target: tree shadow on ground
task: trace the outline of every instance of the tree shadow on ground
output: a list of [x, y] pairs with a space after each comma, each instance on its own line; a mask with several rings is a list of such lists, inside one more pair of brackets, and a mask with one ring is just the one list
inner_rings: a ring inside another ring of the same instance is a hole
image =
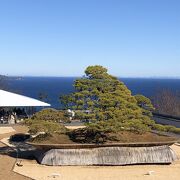
[[34, 156], [38, 151], [38, 150], [31, 146], [25, 143], [15, 143], [17, 144], [13, 147], [6, 146], [0, 147], [0, 155], [7, 155], [9, 156], [18, 159], [16, 158], [24, 159], [35, 160], [35, 156]]

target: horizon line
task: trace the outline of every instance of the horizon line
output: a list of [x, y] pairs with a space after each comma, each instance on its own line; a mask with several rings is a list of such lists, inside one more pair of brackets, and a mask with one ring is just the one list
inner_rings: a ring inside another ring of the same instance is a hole
[[[21, 78], [26, 77], [37, 77], [41, 78], [39, 77], [44, 78], [61, 78], [59, 77], [68, 78], [80, 78], [84, 76], [85, 75], [79, 76], [62, 76], [64, 75], [58, 76], [60, 75], [56, 76], [52, 76], [38, 75], [6, 75], [4, 76], [11, 77]], [[118, 78], [137, 78], [152, 79], [180, 79], [180, 78], [179, 76], [175, 77], [177, 76], [115, 76]]]

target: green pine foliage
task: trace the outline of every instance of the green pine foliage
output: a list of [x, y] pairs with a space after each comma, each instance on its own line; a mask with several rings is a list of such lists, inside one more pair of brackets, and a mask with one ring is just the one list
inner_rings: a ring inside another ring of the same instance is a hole
[[27, 120], [26, 120], [25, 124], [27, 125], [29, 129], [29, 133], [34, 134], [41, 133], [39, 132], [44, 132], [45, 134], [52, 135], [56, 133], [63, 134], [64, 134], [68, 131], [67, 130], [63, 124], [62, 126], [62, 124], [51, 121], [40, 120], [34, 119], [29, 119]]
[[148, 98], [142, 95], [138, 95], [140, 94], [134, 96], [137, 102], [138, 106], [142, 108], [143, 110], [143, 114], [148, 115], [146, 116], [152, 117], [152, 111], [156, 110], [155, 109], [152, 104], [151, 100]]
[[[148, 100], [144, 97], [136, 96], [137, 97], [132, 96], [131, 91], [126, 87], [124, 83], [120, 81], [115, 77], [107, 73], [107, 69], [101, 66], [89, 66], [85, 71], [85, 77], [75, 80], [74, 86], [76, 91], [68, 96], [62, 96], [61, 99], [66, 108], [76, 109], [76, 116], [78, 119], [89, 120], [91, 121], [87, 125], [88, 127], [103, 132], [117, 132], [121, 130], [128, 130], [133, 131], [139, 133], [143, 133], [150, 130], [152, 125], [154, 124], [154, 121], [150, 119], [151, 114], [150, 112], [153, 108]], [[150, 109], [142, 107], [142, 103], [149, 105]]]
[[[31, 119], [28, 119], [24, 121], [24, 124], [28, 126], [29, 130], [29, 133], [34, 134], [41, 132], [44, 132], [45, 134], [52, 135], [57, 133], [62, 134], [66, 133], [67, 131], [67, 130], [64, 125], [60, 123], [60, 121], [67, 122], [69, 121], [69, 119], [66, 115], [64, 111], [61, 111], [50, 108], [46, 108], [48, 109], [44, 109], [34, 114]], [[44, 137], [46, 137], [45, 135]]]
[[48, 109], [43, 109], [40, 111], [34, 114], [31, 119], [43, 120], [46, 121], [61, 122], [69, 122], [69, 120], [68, 115], [64, 112], [66, 111], [62, 111], [51, 108], [46, 108]]

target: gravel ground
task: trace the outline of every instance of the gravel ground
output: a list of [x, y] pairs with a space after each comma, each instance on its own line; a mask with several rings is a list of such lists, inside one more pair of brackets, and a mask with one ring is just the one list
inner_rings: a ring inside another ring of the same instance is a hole
[[[29, 180], [32, 178], [28, 178], [22, 175], [20, 175], [12, 171], [13, 168], [16, 160], [17, 159], [8, 155], [4, 155], [4, 153], [11, 151], [12, 151], [12, 149], [7, 147], [7, 146], [0, 142], [0, 180]], [[27, 128], [23, 126], [13, 126], [13, 127], [16, 131], [11, 133], [1, 134], [0, 135], [0, 139], [2, 139], [6, 137], [8, 137], [13, 134], [19, 132], [23, 133], [27, 132]]]

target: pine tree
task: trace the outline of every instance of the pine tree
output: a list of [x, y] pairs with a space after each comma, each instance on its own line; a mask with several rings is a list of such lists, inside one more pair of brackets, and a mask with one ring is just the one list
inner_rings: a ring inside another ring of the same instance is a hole
[[106, 68], [97, 65], [95, 66], [89, 66], [85, 71], [85, 77], [75, 80], [74, 86], [76, 91], [70, 95], [61, 97], [67, 108], [71, 108], [76, 110], [76, 117], [80, 119], [86, 120], [90, 120], [90, 122], [87, 126], [95, 130], [103, 132], [117, 132], [123, 130], [128, 130], [137, 132], [142, 133], [148, 131], [154, 123], [154, 121], [150, 119], [149, 113], [144, 113], [145, 111], [142, 107], [138, 105], [138, 102], [134, 96], [132, 96], [131, 91], [126, 87], [124, 83], [119, 80], [115, 77], [109, 74]]

